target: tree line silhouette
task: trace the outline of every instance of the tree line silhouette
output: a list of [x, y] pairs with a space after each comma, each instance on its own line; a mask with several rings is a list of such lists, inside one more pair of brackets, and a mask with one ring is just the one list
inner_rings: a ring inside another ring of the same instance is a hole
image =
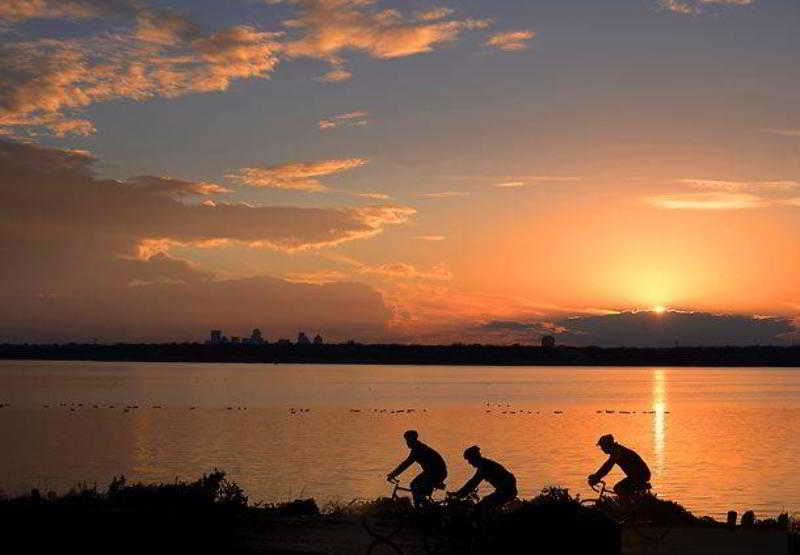
[[348, 342], [335, 344], [310, 344], [274, 343], [259, 345], [235, 344], [211, 345], [197, 343], [117, 344], [0, 344], [0, 359], [171, 362], [207, 362], [385, 364], [446, 365], [545, 365], [672, 366], [761, 366], [800, 367], [800, 346], [744, 346], [649, 348], [627, 347], [546, 347], [523, 345], [454, 344], [450, 345], [366, 344]]

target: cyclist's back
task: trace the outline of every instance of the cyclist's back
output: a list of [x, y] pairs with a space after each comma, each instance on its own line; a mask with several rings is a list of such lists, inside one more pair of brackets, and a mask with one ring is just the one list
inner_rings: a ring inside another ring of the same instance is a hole
[[477, 469], [475, 477], [486, 481], [497, 490], [505, 490], [516, 489], [516, 480], [513, 474], [507, 470], [500, 464], [488, 458], [482, 457], [477, 460]]
[[633, 450], [617, 442], [609, 458], [616, 464], [617, 464], [624, 473], [633, 480], [644, 483], [648, 482], [651, 477], [651, 473], [645, 461]]
[[518, 493], [516, 479], [512, 473], [507, 470], [500, 464], [490, 459], [483, 457], [478, 446], [473, 446], [464, 451], [464, 457], [476, 470], [475, 475], [460, 489], [452, 495], [457, 498], [462, 498], [475, 490], [484, 480], [494, 487], [495, 491], [482, 499], [476, 506], [476, 510], [479, 515], [484, 515], [493, 508], [499, 507], [515, 499]]
[[432, 476], [440, 477], [441, 481], [446, 477], [447, 473], [445, 461], [439, 453], [421, 441], [417, 441], [410, 451], [409, 458], [421, 466], [423, 472], [428, 473]]
[[616, 442], [612, 434], [606, 434], [599, 439], [597, 444], [610, 458], [593, 474], [589, 476], [589, 485], [593, 486], [611, 471], [614, 465], [618, 465], [627, 476], [613, 487], [614, 492], [622, 496], [629, 496], [635, 493], [647, 490], [650, 486], [649, 481], [651, 477], [651, 473], [646, 463], [635, 451]]

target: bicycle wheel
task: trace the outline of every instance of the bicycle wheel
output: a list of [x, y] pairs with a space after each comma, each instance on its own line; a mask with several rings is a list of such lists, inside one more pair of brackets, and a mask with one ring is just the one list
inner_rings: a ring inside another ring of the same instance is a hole
[[632, 518], [630, 522], [630, 528], [642, 539], [652, 544], [660, 544], [672, 530], [672, 526], [659, 526], [651, 522], [644, 521], [640, 521], [636, 518]]
[[448, 552], [449, 540], [447, 532], [447, 526], [442, 515], [430, 515], [430, 519], [426, 519], [422, 522], [423, 548], [427, 555], [444, 555]]
[[371, 538], [371, 542], [367, 549], [367, 555], [391, 552], [397, 555], [403, 555], [402, 550], [396, 542], [396, 538], [408, 523], [410, 515], [395, 503], [391, 505], [370, 512], [362, 516], [362, 526]]

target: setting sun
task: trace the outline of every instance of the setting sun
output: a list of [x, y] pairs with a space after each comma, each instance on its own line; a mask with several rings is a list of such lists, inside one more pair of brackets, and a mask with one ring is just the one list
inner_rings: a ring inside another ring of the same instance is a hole
[[662, 305], [658, 305], [653, 307], [653, 312], [657, 314], [661, 314], [665, 313], [667, 309], [663, 306]]

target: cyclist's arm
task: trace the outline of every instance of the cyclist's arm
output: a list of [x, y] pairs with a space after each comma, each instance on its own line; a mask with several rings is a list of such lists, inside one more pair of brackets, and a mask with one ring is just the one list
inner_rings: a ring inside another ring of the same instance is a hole
[[463, 497], [467, 495], [476, 489], [479, 485], [483, 478], [481, 471], [479, 470], [465, 485], [454, 494], [457, 497]]
[[388, 475], [389, 478], [393, 478], [402, 473], [412, 465], [415, 461], [413, 454], [405, 460], [398, 465], [397, 468]]
[[595, 479], [600, 480], [610, 472], [614, 465], [615, 461], [613, 457], [609, 457], [609, 458], [598, 470], [593, 476]]

